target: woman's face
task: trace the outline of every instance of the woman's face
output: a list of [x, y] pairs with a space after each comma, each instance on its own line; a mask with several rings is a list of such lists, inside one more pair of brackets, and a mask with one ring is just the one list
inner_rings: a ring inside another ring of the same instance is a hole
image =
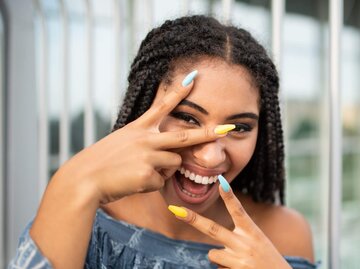
[[[221, 174], [230, 182], [235, 178], [251, 159], [256, 145], [258, 130], [259, 104], [259, 91], [252, 83], [251, 76], [245, 68], [237, 65], [230, 65], [220, 60], [205, 60], [193, 66], [193, 70], [198, 70], [198, 74], [194, 81], [194, 86], [190, 94], [160, 123], [160, 131], [173, 131], [183, 129], [191, 129], [209, 127], [214, 127], [221, 124], [236, 124], [238, 128], [229, 132], [227, 136], [220, 138], [215, 141], [175, 150], [182, 158], [182, 164], [178, 171], [167, 181], [161, 192], [167, 203], [187, 207], [202, 213], [219, 199], [217, 175]], [[165, 88], [161, 85], [155, 99], [155, 103], [175, 87], [181, 87], [181, 83], [186, 74], [176, 71], [172, 83]]]

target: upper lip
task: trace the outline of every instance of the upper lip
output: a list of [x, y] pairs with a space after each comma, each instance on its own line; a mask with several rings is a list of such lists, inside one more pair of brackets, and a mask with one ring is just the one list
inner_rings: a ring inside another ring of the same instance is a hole
[[184, 163], [180, 166], [182, 167], [192, 172], [193, 172], [198, 175], [203, 176], [213, 176], [218, 175], [224, 173], [224, 170], [217, 169], [213, 169], [203, 168], [195, 165]]

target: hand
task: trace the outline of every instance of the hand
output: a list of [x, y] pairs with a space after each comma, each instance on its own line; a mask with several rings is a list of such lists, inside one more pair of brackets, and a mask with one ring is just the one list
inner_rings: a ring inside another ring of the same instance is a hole
[[169, 150], [215, 140], [222, 136], [215, 133], [213, 129], [201, 128], [160, 133], [159, 126], [162, 121], [177, 105], [183, 99], [187, 96], [193, 87], [194, 82], [190, 82], [186, 87], [173, 85], [169, 87], [164, 97], [155, 102], [149, 110], [136, 120], [107, 136], [98, 142], [82, 151], [61, 168], [57, 176], [64, 178], [69, 178], [73, 181], [84, 182], [88, 189], [88, 185], [92, 184], [94, 190], [100, 203], [107, 203], [118, 199], [126, 195], [141, 192], [151, 192], [159, 189], [164, 185], [165, 181], [173, 175], [182, 162], [180, 155]]
[[209, 260], [217, 265], [221, 268], [243, 269], [269, 269], [267, 268], [287, 269], [291, 268], [290, 266], [277, 250], [271, 242], [250, 218], [241, 204], [234, 194], [228, 184], [226, 193], [219, 184], [219, 191], [221, 196], [225, 203], [227, 209], [231, 216], [235, 226], [233, 232], [227, 229], [217, 223], [198, 214], [188, 209], [181, 207], [169, 208], [178, 218], [186, 222], [205, 234], [216, 240], [226, 247], [223, 249], [213, 249], [209, 251], [208, 256]]

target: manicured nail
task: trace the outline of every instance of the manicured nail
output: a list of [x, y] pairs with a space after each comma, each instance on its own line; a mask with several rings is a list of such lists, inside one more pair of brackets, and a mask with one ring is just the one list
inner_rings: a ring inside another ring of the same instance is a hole
[[218, 177], [220, 184], [222, 188], [225, 192], [229, 192], [230, 190], [230, 186], [228, 182], [222, 175], [218, 175]]
[[179, 217], [184, 218], [188, 215], [187, 211], [183, 208], [176, 206], [173, 205], [169, 205], [168, 208], [174, 215]]
[[236, 129], [236, 125], [232, 124], [226, 124], [224, 125], [218, 125], [214, 130], [215, 133], [221, 135], [221, 134], [225, 134], [230, 131], [234, 129], [235, 127]]
[[189, 85], [193, 80], [196, 76], [198, 72], [199, 71], [195, 70], [193, 71], [186, 76], [182, 82], [182, 86], [185, 87]]

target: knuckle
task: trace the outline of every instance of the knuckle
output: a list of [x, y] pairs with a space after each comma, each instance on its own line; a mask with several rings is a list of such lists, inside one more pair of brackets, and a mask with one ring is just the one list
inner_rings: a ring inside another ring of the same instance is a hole
[[211, 222], [208, 227], [207, 232], [208, 230], [209, 235], [214, 236], [218, 235], [218, 234], [220, 230], [220, 226], [215, 222]]
[[176, 166], [180, 166], [182, 162], [182, 159], [180, 155], [178, 154], [174, 154], [173, 159], [174, 165]]
[[151, 140], [151, 138], [152, 138], [150, 134], [147, 134], [142, 136], [136, 137], [136, 142], [141, 146], [146, 146], [144, 145], [150, 144]]
[[185, 91], [179, 87], [174, 87], [173, 91], [176, 95], [180, 97], [181, 95], [182, 97], [182, 93]]
[[187, 132], [184, 130], [177, 132], [177, 137], [178, 141], [182, 143], [186, 142], [189, 138], [189, 136], [188, 132]]
[[242, 218], [244, 216], [245, 212], [243, 208], [239, 208], [239, 209], [234, 210], [233, 214], [235, 218]]
[[205, 128], [204, 131], [204, 135], [206, 138], [210, 138], [214, 137], [214, 133], [212, 129], [208, 128]]
[[197, 222], [197, 214], [193, 214], [195, 213], [191, 214], [189, 219], [188, 222], [189, 224], [193, 224]]
[[147, 164], [147, 162], [148, 164], [150, 160], [151, 162], [152, 157], [150, 153], [148, 151], [145, 151], [141, 152], [141, 155], [140, 160], [141, 160], [145, 163]]
[[164, 98], [160, 100], [158, 106], [158, 111], [162, 112], [163, 111], [167, 110], [167, 109], [169, 105], [167, 99], [168, 98]]
[[143, 169], [138, 170], [139, 177], [143, 179], [147, 179], [152, 177], [153, 175], [154, 170], [150, 167], [146, 166], [142, 168]]
[[243, 217], [243, 216], [247, 215], [247, 214], [243, 206], [239, 204], [238, 204], [237, 208], [236, 206], [235, 214], [239, 216], [239, 217]]

